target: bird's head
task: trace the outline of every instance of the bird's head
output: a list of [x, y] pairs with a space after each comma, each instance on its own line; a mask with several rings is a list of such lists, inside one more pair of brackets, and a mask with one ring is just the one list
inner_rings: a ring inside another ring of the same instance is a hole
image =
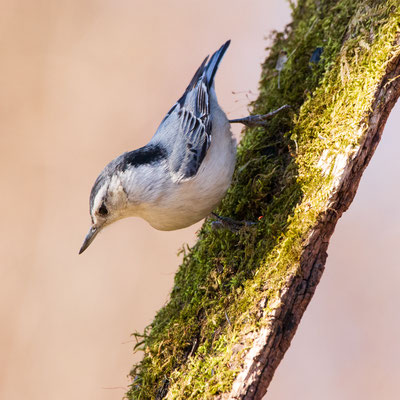
[[83, 253], [89, 246], [100, 231], [105, 227], [122, 218], [141, 215], [142, 210], [148, 205], [156, 203], [162, 193], [165, 181], [169, 176], [165, 171], [165, 151], [160, 145], [149, 145], [121, 155], [109, 163], [103, 170], [94, 183], [90, 196], [90, 215], [92, 219], [92, 225], [78, 254]]
[[126, 217], [128, 202], [126, 191], [124, 190], [122, 177], [120, 171], [116, 170], [113, 165], [108, 165], [99, 176], [92, 188], [90, 196], [90, 212], [92, 224], [90, 229], [84, 240], [83, 244], [79, 252], [79, 254], [86, 250], [100, 231], [105, 227], [120, 219]]
[[148, 145], [139, 149], [122, 154], [107, 165], [95, 181], [90, 194], [90, 210], [92, 225], [79, 252], [80, 255], [92, 242], [97, 235], [103, 228], [120, 219], [132, 216], [141, 216], [143, 209], [157, 202], [162, 193], [165, 182], [168, 178], [165, 165], [166, 151], [159, 145]]

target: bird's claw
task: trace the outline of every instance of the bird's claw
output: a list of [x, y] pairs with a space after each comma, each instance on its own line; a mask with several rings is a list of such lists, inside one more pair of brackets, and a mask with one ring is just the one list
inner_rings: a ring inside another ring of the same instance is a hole
[[251, 115], [247, 117], [237, 119], [229, 120], [230, 123], [241, 123], [249, 127], [265, 126], [267, 125], [267, 121], [280, 112], [291, 107], [290, 105], [284, 105], [277, 109], [270, 112], [266, 114], [260, 115]]
[[212, 221], [211, 225], [213, 229], [229, 229], [230, 231], [234, 233], [238, 233], [243, 227], [248, 227], [253, 226], [257, 223], [256, 222], [248, 221], [238, 221], [228, 217], [224, 217], [217, 214], [213, 212], [213, 213], [210, 214], [217, 219], [216, 221]]

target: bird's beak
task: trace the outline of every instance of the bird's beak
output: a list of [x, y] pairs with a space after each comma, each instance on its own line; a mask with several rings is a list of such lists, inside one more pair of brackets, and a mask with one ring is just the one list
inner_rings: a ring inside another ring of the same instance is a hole
[[93, 225], [90, 229], [84, 240], [83, 244], [79, 251], [79, 254], [83, 253], [89, 246], [92, 242], [101, 229], [103, 227]]

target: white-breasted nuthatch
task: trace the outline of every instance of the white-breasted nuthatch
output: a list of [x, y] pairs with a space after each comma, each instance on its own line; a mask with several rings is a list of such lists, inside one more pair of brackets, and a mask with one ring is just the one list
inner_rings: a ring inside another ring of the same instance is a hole
[[[236, 156], [236, 142], [230, 131], [230, 123], [237, 122], [249, 125], [263, 124], [263, 116], [255, 116], [229, 121], [218, 104], [213, 82], [220, 62], [230, 43], [228, 40], [208, 61], [208, 57], [202, 62], [182, 96], [165, 116], [155, 134], [148, 144], [136, 150], [122, 154], [107, 165], [96, 180], [90, 194], [90, 210], [92, 225], [79, 252], [82, 253], [105, 226], [125, 217], [138, 216], [149, 222], [151, 226], [159, 230], [174, 230], [187, 227], [206, 217], [220, 202], [230, 185], [234, 169]], [[273, 113], [265, 115], [266, 120]]]

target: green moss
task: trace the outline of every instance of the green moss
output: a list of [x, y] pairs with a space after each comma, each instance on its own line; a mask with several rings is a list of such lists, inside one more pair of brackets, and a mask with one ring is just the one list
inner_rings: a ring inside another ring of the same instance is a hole
[[[259, 97], [252, 106], [254, 114], [265, 113], [284, 104], [291, 104], [292, 111], [279, 113], [266, 128], [247, 129], [238, 150], [238, 162], [232, 185], [218, 212], [236, 219], [259, 220], [256, 226], [244, 228], [238, 235], [224, 230], [213, 230], [208, 220], [199, 233], [199, 240], [191, 249], [182, 248], [183, 262], [176, 275], [169, 303], [158, 312], [153, 322], [140, 337], [139, 349], [144, 350], [144, 359], [130, 371], [134, 382], [126, 396], [130, 399], [178, 398], [185, 399], [207, 399], [229, 390], [237, 373], [242, 353], [251, 344], [246, 341], [246, 333], [257, 331], [266, 322], [259, 304], [266, 299], [265, 309], [270, 310], [289, 274], [298, 273], [302, 242], [315, 224], [319, 215], [329, 207], [328, 200], [335, 184], [335, 161], [354, 152], [366, 127], [362, 123], [370, 110], [375, 89], [381, 80], [388, 62], [400, 50], [392, 44], [399, 30], [400, 6], [396, 0], [383, 2], [375, 0], [300, 0], [293, 10], [293, 21], [282, 34], [275, 32], [268, 57], [263, 65]], [[275, 68], [279, 55], [286, 52], [288, 58], [280, 74], [280, 84], [278, 88], [278, 72]], [[324, 49], [318, 63], [310, 63], [310, 57], [318, 46]]]

